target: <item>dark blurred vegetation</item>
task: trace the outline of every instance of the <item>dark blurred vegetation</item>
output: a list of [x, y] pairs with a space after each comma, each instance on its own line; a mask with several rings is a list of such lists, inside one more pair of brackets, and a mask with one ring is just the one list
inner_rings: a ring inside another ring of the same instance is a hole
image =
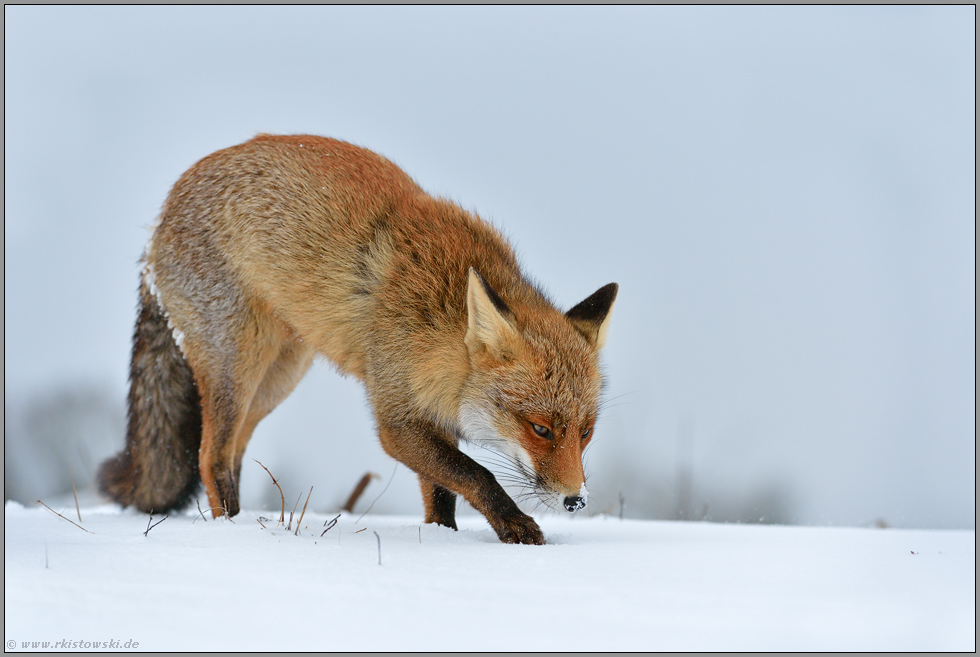
[[4, 443], [4, 498], [30, 504], [40, 498], [72, 493], [72, 480], [78, 492], [94, 490], [94, 476], [102, 459], [121, 448], [124, 442], [125, 412], [123, 400], [110, 392], [108, 388], [93, 384], [80, 383], [62, 386], [46, 393], [31, 396], [18, 404], [5, 394]]

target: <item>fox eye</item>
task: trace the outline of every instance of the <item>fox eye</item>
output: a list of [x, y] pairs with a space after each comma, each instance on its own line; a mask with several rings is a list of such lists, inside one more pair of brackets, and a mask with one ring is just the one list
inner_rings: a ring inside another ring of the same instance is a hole
[[593, 429], [594, 428], [590, 427], [583, 432], [581, 437], [583, 441], [584, 440], [587, 439], [591, 434]]
[[554, 437], [552, 431], [547, 427], [531, 422], [531, 426], [535, 433], [539, 436], [548, 440], [552, 440]]

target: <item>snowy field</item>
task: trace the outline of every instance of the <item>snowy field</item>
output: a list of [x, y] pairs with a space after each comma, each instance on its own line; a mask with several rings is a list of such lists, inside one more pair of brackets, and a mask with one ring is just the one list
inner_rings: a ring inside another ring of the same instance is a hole
[[[329, 515], [306, 513], [298, 535], [275, 525], [278, 513], [244, 511], [232, 521], [195, 518], [197, 512], [172, 516], [146, 533], [148, 516], [110, 506], [83, 508], [81, 514], [87, 533], [43, 509], [7, 502], [5, 509], [5, 640], [7, 651], [25, 651], [24, 642], [86, 642], [138, 642], [138, 650], [414, 650], [540, 650], [563, 651], [662, 650], [975, 650], [975, 531], [791, 527], [618, 520], [613, 517], [538, 517], [550, 545], [536, 547], [500, 544], [483, 518], [460, 517], [460, 531], [420, 524], [420, 517], [345, 515], [322, 536]], [[74, 506], [56, 508], [77, 523]]]

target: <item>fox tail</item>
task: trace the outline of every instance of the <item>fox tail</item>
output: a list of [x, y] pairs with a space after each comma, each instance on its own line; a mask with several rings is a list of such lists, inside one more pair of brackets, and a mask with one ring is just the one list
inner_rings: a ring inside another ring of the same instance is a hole
[[100, 492], [124, 506], [133, 506], [144, 512], [165, 512], [185, 507], [197, 492], [200, 482], [198, 465], [202, 426], [200, 399], [193, 374], [178, 345], [166, 315], [157, 298], [148, 288], [145, 280], [140, 285], [140, 307], [134, 335], [130, 375], [126, 445], [122, 452], [103, 462], [96, 478]]

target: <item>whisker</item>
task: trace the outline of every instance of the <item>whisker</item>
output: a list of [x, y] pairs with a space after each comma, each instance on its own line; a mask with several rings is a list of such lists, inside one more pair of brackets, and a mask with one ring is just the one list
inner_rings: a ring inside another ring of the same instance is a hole
[[639, 393], [639, 391], [629, 391], [615, 396], [600, 400], [599, 404], [599, 408], [602, 408], [609, 404], [609, 402], [615, 401], [629, 396], [635, 395]]

